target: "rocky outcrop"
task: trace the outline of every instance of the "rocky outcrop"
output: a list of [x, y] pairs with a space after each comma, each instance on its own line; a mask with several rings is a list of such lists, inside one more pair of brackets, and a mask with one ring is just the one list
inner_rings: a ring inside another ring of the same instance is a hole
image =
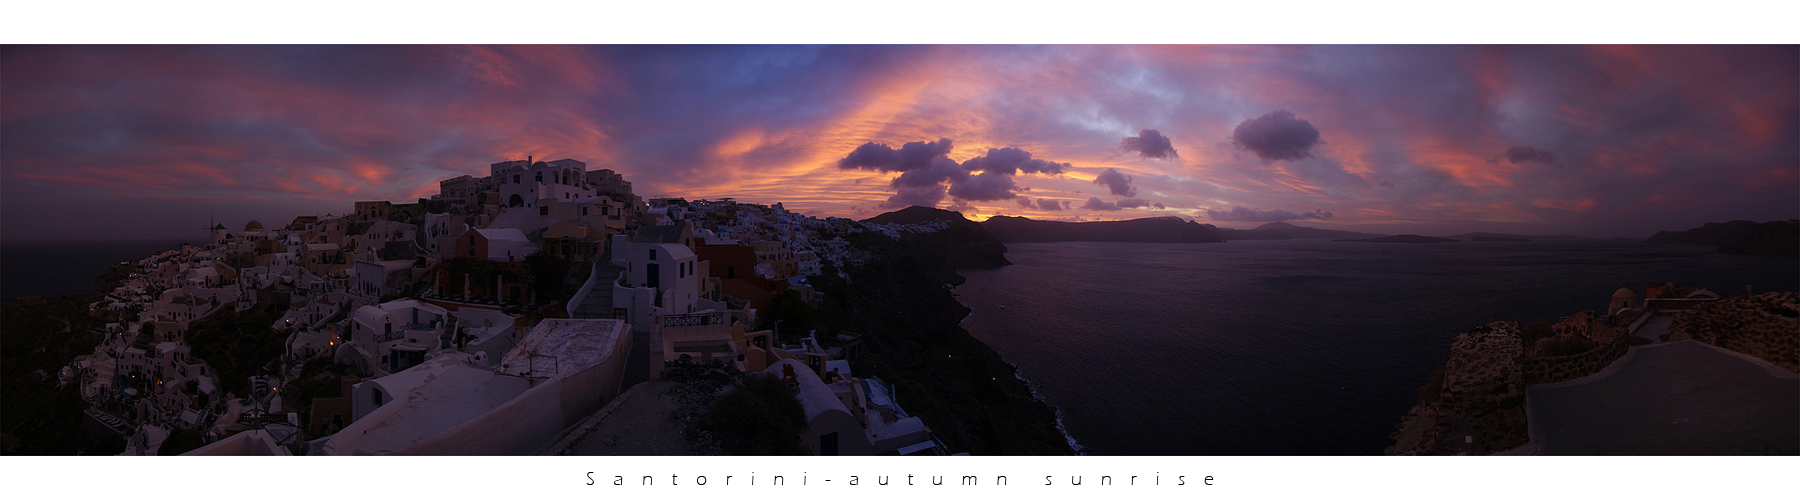
[[1588, 339], [1595, 345], [1600, 345], [1610, 341], [1620, 334], [1619, 329], [1605, 323], [1598, 321], [1597, 315], [1592, 311], [1582, 311], [1572, 316], [1561, 318], [1556, 324], [1552, 326], [1552, 330], [1556, 336], [1580, 336]]
[[1500, 321], [1477, 327], [1453, 340], [1435, 401], [1423, 400], [1410, 409], [1391, 437], [1394, 444], [1384, 451], [1391, 455], [1490, 454], [1523, 445], [1528, 439], [1524, 406], [1524, 384], [1520, 367], [1523, 351], [1518, 324], [1512, 321]]
[[1753, 296], [1736, 296], [1704, 304], [1687, 313], [1676, 317], [1666, 338], [1670, 341], [1692, 339], [1733, 351], [1757, 357], [1790, 371], [1800, 372], [1800, 295], [1792, 292], [1769, 292]]

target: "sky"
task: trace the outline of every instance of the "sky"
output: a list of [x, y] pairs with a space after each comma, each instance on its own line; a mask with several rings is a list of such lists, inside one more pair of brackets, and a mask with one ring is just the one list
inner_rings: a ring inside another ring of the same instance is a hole
[[1270, 222], [1387, 233], [1452, 234], [1474, 231], [1640, 238], [1714, 221], [1800, 218], [1800, 46], [1061, 45], [381, 46], [9, 46], [0, 49], [0, 238], [8, 242], [201, 238], [213, 220], [235, 229], [252, 219], [279, 224], [301, 214], [344, 214], [356, 200], [412, 201], [435, 193], [440, 179], [485, 173], [501, 160], [572, 158], [624, 174], [640, 195], [772, 202], [809, 215], [862, 218], [914, 204], [958, 210], [976, 220], [1002, 214], [1063, 221], [1175, 216], [1225, 227], [1249, 228]]

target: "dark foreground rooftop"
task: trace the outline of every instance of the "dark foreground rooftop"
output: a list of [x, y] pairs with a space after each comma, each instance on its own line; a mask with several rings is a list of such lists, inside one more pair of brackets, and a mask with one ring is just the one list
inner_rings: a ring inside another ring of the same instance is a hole
[[1759, 360], [1691, 340], [1638, 347], [1605, 371], [1579, 380], [1529, 387], [1527, 403], [1532, 452], [1548, 455], [1800, 455], [1800, 377]]

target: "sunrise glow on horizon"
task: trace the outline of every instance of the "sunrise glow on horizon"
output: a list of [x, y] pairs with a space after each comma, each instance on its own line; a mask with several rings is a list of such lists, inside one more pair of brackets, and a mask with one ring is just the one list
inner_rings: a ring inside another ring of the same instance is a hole
[[485, 173], [497, 160], [571, 158], [624, 174], [642, 195], [777, 203], [802, 214], [864, 218], [913, 204], [957, 210], [976, 220], [1002, 214], [1068, 221], [1177, 216], [1229, 228], [1285, 220], [1313, 226], [1440, 234], [1473, 230], [1641, 237], [1711, 221], [1792, 219], [1800, 192], [1800, 46], [534, 46], [6, 46], [0, 54], [0, 176], [7, 240], [84, 240], [97, 231], [128, 239], [187, 235], [213, 215], [229, 223], [336, 212], [358, 200], [410, 201], [437, 193], [440, 179]]

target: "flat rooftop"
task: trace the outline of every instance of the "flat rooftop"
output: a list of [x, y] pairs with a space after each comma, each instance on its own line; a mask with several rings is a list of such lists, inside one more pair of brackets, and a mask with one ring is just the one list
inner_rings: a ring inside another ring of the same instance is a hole
[[1533, 386], [1526, 391], [1531, 445], [1542, 455], [1794, 455], [1800, 452], [1800, 376], [1759, 360], [1693, 340], [1634, 347], [1627, 356], [1596, 375], [1568, 382]]
[[529, 388], [528, 382], [518, 378], [499, 375], [486, 369], [471, 367], [445, 356], [392, 376], [379, 379], [403, 387], [412, 383], [418, 384], [409, 392], [393, 394], [396, 399], [338, 433], [328, 445], [338, 454], [386, 454], [400, 451], [422, 439], [453, 428], [511, 400]]
[[[622, 338], [629, 334], [624, 321], [615, 319], [544, 319], [503, 359], [501, 372], [522, 376], [528, 372], [540, 376], [554, 372], [557, 377], [569, 376], [599, 364], [615, 356], [624, 356], [626, 352], [615, 352]], [[542, 358], [533, 359], [533, 355], [555, 357], [554, 361]]]

